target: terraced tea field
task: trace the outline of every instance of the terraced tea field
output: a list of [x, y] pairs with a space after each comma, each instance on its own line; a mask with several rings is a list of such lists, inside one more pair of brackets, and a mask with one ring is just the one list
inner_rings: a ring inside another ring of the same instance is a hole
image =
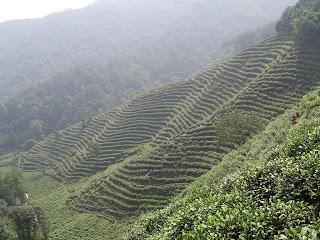
[[69, 208], [81, 212], [97, 212], [102, 216], [112, 221], [164, 206], [190, 183], [221, 161], [221, 157], [234, 146], [218, 146], [217, 141], [215, 122], [221, 112], [237, 109], [249, 112], [254, 112], [261, 117], [262, 121], [266, 122], [277, 116], [297, 102], [306, 92], [319, 85], [318, 80], [320, 76], [320, 42], [297, 46], [290, 36], [278, 36], [259, 43], [245, 50], [228, 61], [193, 76], [188, 79], [164, 86], [140, 95], [120, 107], [59, 132], [33, 147], [30, 151], [22, 156], [21, 161], [16, 160], [10, 164], [18, 165], [25, 171], [41, 171], [53, 179], [67, 183], [98, 173], [102, 175], [92, 186], [84, 188], [79, 194], [69, 199]]

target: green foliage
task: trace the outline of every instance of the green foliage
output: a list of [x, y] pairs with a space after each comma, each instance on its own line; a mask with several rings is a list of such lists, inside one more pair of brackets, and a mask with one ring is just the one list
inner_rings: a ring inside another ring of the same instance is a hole
[[[102, 169], [109, 160], [111, 166], [116, 162], [124, 162], [110, 174], [96, 182], [94, 186], [86, 189], [84, 193], [72, 198], [68, 203], [73, 208], [79, 211], [94, 211], [98, 209], [107, 217], [111, 215], [119, 218], [162, 206], [173, 196], [179, 192], [199, 176], [221, 161], [223, 154], [231, 150], [227, 146], [222, 149], [217, 148], [217, 142], [215, 121], [212, 117], [216, 110], [239, 93], [239, 90], [245, 88], [249, 75], [253, 78], [259, 75], [268, 64], [263, 65], [260, 70], [254, 63], [261, 59], [257, 52], [266, 53], [266, 45], [262, 42], [231, 60], [214, 68], [200, 73], [192, 78], [160, 88], [139, 96], [115, 111], [107, 115], [111, 125], [98, 124], [105, 129], [98, 134], [96, 141], [101, 148], [101, 155], [97, 158], [91, 155], [87, 156], [90, 161], [86, 160], [82, 162], [76, 161], [80, 157], [72, 158], [65, 158], [66, 165], [77, 166], [76, 171], [67, 169], [59, 162], [53, 159], [57, 157], [52, 154], [52, 161], [63, 170], [62, 178], [73, 179], [79, 174]], [[76, 135], [77, 141], [82, 142], [80, 138], [88, 139], [87, 134], [95, 129], [88, 124], [83, 135], [78, 129], [79, 125], [64, 131], [59, 143], [44, 142], [38, 145], [25, 156], [28, 167], [33, 165], [33, 152], [56, 145], [62, 146], [57, 149], [53, 148], [52, 152], [73, 152], [66, 149], [72, 144], [77, 143], [66, 141]], [[289, 48], [291, 41], [275, 38], [270, 40], [268, 53], [278, 52], [278, 45], [274, 42], [281, 41], [281, 48]], [[92, 123], [104, 122], [105, 114], [92, 119]], [[247, 65], [243, 57], [247, 54], [251, 54], [252, 63]], [[244, 115], [251, 119], [249, 111], [238, 110]], [[266, 104], [258, 108], [262, 111], [270, 106]], [[274, 108], [273, 113], [281, 112], [282, 108], [278, 109]], [[272, 59], [276, 59], [279, 54], [273, 54]], [[251, 113], [257, 118], [261, 118], [259, 114]], [[251, 106], [253, 102], [248, 102], [245, 106]], [[242, 91], [241, 96], [248, 92]], [[258, 90], [254, 88], [251, 93]], [[134, 155], [128, 157], [127, 153]], [[280, 84], [280, 80], [275, 83]], [[270, 118], [271, 114], [266, 116]]]
[[[69, 195], [67, 201], [68, 207], [81, 213], [99, 214], [114, 221], [130, 216], [136, 216], [142, 212], [162, 207], [200, 176], [219, 164], [222, 169], [220, 178], [231, 169], [241, 166], [247, 153], [245, 147], [240, 157], [236, 156], [236, 164], [220, 165], [224, 155], [233, 149], [233, 144], [217, 148], [217, 113], [221, 113], [221, 109], [238, 109], [235, 113], [241, 112], [239, 118], [245, 116], [242, 122], [250, 121], [251, 117], [264, 123], [275, 118], [298, 100], [308, 87], [316, 86], [318, 82], [314, 79], [317, 75], [317, 65], [311, 65], [309, 61], [317, 61], [319, 49], [316, 44], [310, 52], [310, 46], [296, 47], [291, 36], [278, 36], [256, 44], [226, 62], [206, 70], [186, 80], [164, 86], [140, 95], [118, 108], [84, 121], [50, 136], [47, 140], [37, 144], [28, 152], [22, 155], [21, 168], [32, 172], [45, 166], [45, 175], [64, 183], [77, 181], [101, 173], [100, 177], [88, 185], [82, 187], [80, 191]], [[268, 152], [272, 146], [277, 146], [279, 141], [270, 145], [262, 142], [276, 135], [275, 131], [285, 131], [279, 128], [267, 134], [268, 138], [262, 138], [258, 148], [261, 153]], [[47, 161], [43, 161], [36, 156], [43, 151], [49, 155]], [[93, 154], [95, 145], [102, 149], [99, 155]], [[251, 136], [249, 131], [234, 136]], [[253, 121], [251, 125], [245, 126], [250, 130], [257, 123]], [[291, 114], [287, 124], [292, 125]], [[246, 140], [236, 140], [236, 145]], [[277, 136], [280, 140], [285, 134]]]
[[242, 50], [251, 46], [259, 41], [272, 37], [277, 34], [276, 33], [275, 26], [275, 22], [271, 22], [253, 31], [248, 31], [228, 41], [223, 44], [223, 47], [226, 48], [227, 52], [233, 54], [231, 53], [236, 53]]
[[[12, 168], [12, 169], [7, 170], [3, 178], [0, 178], [0, 201], [0, 239], [13, 239], [12, 229], [14, 228], [18, 237], [18, 239], [31, 240], [49, 239], [50, 224], [47, 216], [42, 208], [38, 206], [28, 205], [26, 204], [27, 198], [24, 185], [25, 184], [22, 173], [20, 170]], [[10, 219], [13, 224], [8, 224]], [[42, 237], [37, 233], [42, 233]], [[6, 228], [10, 230], [7, 233]], [[8, 208], [7, 202], [10, 206]]]
[[78, 122], [82, 119], [86, 120], [86, 125], [92, 116], [111, 109], [127, 100], [130, 93], [142, 88], [151, 86], [150, 79], [147, 72], [139, 66], [124, 62], [115, 62], [105, 63], [94, 66], [89, 66], [75, 69], [69, 72], [59, 74], [47, 82], [21, 92], [3, 103], [7, 110], [5, 115], [0, 115], [0, 129], [2, 140], [0, 138], [0, 147], [9, 147], [20, 148], [21, 144], [24, 149], [29, 149], [32, 145], [32, 139], [36, 141], [42, 140], [46, 136], [56, 131]]
[[293, 29], [293, 33], [299, 36], [299, 35], [307, 37], [315, 35], [320, 32], [320, 28], [318, 27], [319, 23], [318, 22], [318, 18], [315, 12], [309, 11], [305, 11], [302, 16], [298, 16], [300, 17], [294, 19], [292, 23]]
[[97, 142], [95, 141], [90, 141], [88, 144], [88, 148], [90, 153], [93, 155], [97, 156], [98, 157], [101, 153], [101, 149]]
[[292, 32], [293, 30], [293, 28], [291, 24], [291, 16], [293, 15], [294, 7], [290, 6], [288, 6], [284, 11], [282, 14], [282, 16], [277, 22], [275, 27], [277, 32], [280, 33]]
[[8, 239], [8, 235], [5, 228], [5, 225], [1, 219], [0, 220], [0, 239], [4, 240]]
[[294, 240], [300, 240], [315, 239], [319, 239], [320, 235], [320, 228], [319, 226], [315, 227], [311, 226], [307, 226], [305, 227], [298, 227], [291, 229], [285, 229], [285, 234], [281, 235], [280, 238], [280, 239], [285, 240], [293, 239]]
[[21, 171], [15, 168], [12, 168], [6, 172], [3, 178], [2, 183], [1, 193], [2, 197], [6, 200], [9, 205], [14, 205], [17, 203], [17, 199], [19, 199], [20, 203], [24, 203], [25, 201], [25, 190], [23, 184], [23, 176]]
[[302, 110], [308, 114], [309, 114], [311, 110], [315, 108], [320, 106], [320, 92], [318, 91], [313, 91], [306, 94], [306, 95], [302, 100]]
[[[30, 181], [38, 187], [32, 187], [34, 193], [39, 193], [33, 198], [44, 205], [54, 216], [54, 239], [74, 239], [91, 235], [101, 239], [105, 233], [94, 225], [98, 215], [116, 223], [128, 216], [138, 215], [142, 212], [162, 207], [198, 177], [220, 163], [226, 153], [230, 151], [229, 147], [217, 148], [215, 117], [222, 107], [238, 108], [240, 112], [246, 114], [251, 111], [260, 118], [267, 120], [275, 118], [298, 100], [308, 87], [316, 86], [318, 64], [309, 64], [318, 61], [319, 46], [315, 45], [312, 49], [306, 46], [296, 47], [290, 37], [279, 36], [260, 43], [236, 56], [229, 61], [194, 76], [184, 81], [180, 81], [138, 96], [131, 101], [114, 110], [85, 121], [85, 127], [81, 124], [74, 125], [54, 135], [36, 145], [27, 153], [23, 154], [21, 168], [34, 172], [41, 166], [48, 167], [47, 175], [62, 182], [43, 186], [38, 182], [45, 177], [35, 177]], [[241, 188], [243, 182], [233, 179], [221, 191], [224, 195], [220, 201], [216, 189], [207, 188], [197, 193], [194, 198], [164, 211], [158, 219], [151, 219], [148, 227], [151, 231], [158, 228], [151, 225], [154, 221], [160, 229], [169, 220], [167, 228], [168, 239], [184, 235], [184, 227], [187, 240], [189, 234], [195, 238], [210, 237], [205, 230], [209, 224], [219, 236], [231, 236], [233, 224], [237, 228], [234, 234], [241, 235], [244, 228], [249, 239], [255, 235], [263, 238], [283, 229], [290, 229], [306, 220], [300, 213], [309, 211], [311, 219], [314, 211], [306, 202], [292, 200], [288, 195], [263, 201], [254, 201], [255, 195], [251, 195]], [[251, 182], [247, 180], [246, 185], [263, 197], [268, 194], [259, 192], [260, 177], [263, 188], [274, 194], [265, 182], [273, 182], [274, 178], [270, 178], [271, 167], [267, 173], [260, 169], [250, 169], [250, 175], [256, 175]], [[194, 201], [193, 209], [178, 212], [173, 219], [170, 214], [178, 207], [187, 205]], [[257, 152], [265, 153], [269, 146], [268, 138], [262, 138]], [[99, 157], [87, 153], [94, 142], [102, 149]], [[237, 168], [250, 151], [243, 147]], [[49, 156], [47, 161], [41, 161], [37, 154], [45, 151]], [[275, 134], [276, 129], [265, 135], [281, 138], [287, 134]], [[216, 202], [212, 210], [201, 203]], [[155, 235], [154, 239], [165, 239], [163, 232]], [[278, 172], [287, 165], [279, 163], [275, 168]], [[298, 189], [295, 194], [299, 196], [304, 194], [303, 189]], [[295, 167], [290, 165], [289, 174], [294, 174]], [[60, 219], [61, 213], [67, 213], [72, 215]], [[141, 225], [141, 236], [148, 236]], [[209, 200], [201, 197], [199, 202], [197, 195], [209, 196]], [[234, 220], [233, 212], [237, 213], [239, 222]], [[266, 220], [266, 232], [260, 229]], [[282, 148], [273, 156], [281, 156]], [[102, 230], [105, 222], [98, 220]], [[273, 224], [284, 224], [277, 229]], [[273, 142], [271, 146], [279, 145], [280, 142]], [[289, 116], [287, 124], [293, 125]], [[211, 213], [210, 218], [206, 219], [206, 213]], [[306, 143], [316, 142], [310, 138]], [[233, 192], [233, 181], [237, 187]], [[311, 149], [304, 148], [303, 154]], [[279, 189], [284, 189], [284, 185], [279, 185]], [[287, 224], [284, 216], [289, 216]], [[100, 233], [92, 233], [92, 229]], [[296, 112], [291, 115], [297, 117]], [[79, 182], [75, 189], [75, 182]], [[199, 225], [192, 224], [197, 221]], [[219, 222], [219, 217], [224, 220]], [[304, 168], [310, 168], [310, 164]]]
[[[294, 126], [287, 136], [284, 143], [276, 150], [276, 154], [271, 154], [267, 160], [260, 164], [238, 172], [226, 178], [218, 185], [210, 185], [199, 187], [182, 199], [174, 202], [164, 209], [149, 214], [141, 218], [129, 231], [126, 239], [274, 239], [317, 239], [319, 232], [319, 210], [320, 194], [318, 190], [318, 183], [320, 179], [319, 167], [320, 163], [318, 153], [320, 145], [319, 139], [320, 133], [320, 126], [314, 123], [319, 122], [319, 107], [314, 106], [309, 112], [298, 126]], [[312, 95], [319, 95], [318, 91]]]
[[276, 29], [279, 33], [283, 33], [292, 32], [296, 35], [305, 38], [312, 38], [318, 36], [320, 32], [320, 19], [319, 21], [320, 11], [319, 7], [320, 5], [320, 0], [300, 0], [296, 5], [292, 7], [288, 7], [283, 13], [282, 17], [277, 21]]
[[[62, 183], [55, 181], [51, 178], [45, 176], [38, 172], [28, 172], [24, 174], [27, 189], [32, 205], [40, 206], [50, 218], [50, 231], [49, 235], [50, 239], [66, 239], [70, 240], [83, 239], [101, 240], [110, 239], [119, 239], [121, 235], [125, 232], [129, 223], [133, 221], [132, 219], [124, 219], [114, 223], [110, 222], [111, 216], [105, 217], [101, 217], [100, 212], [93, 212], [89, 213], [85, 211], [81, 212], [75, 211], [68, 205], [66, 205], [66, 200], [68, 200], [71, 195], [77, 195], [82, 191], [84, 187], [91, 185], [93, 181], [103, 175], [101, 173], [91, 177], [81, 179], [72, 183]], [[37, 237], [44, 237], [40, 226], [37, 232]]]
[[38, 141], [34, 139], [27, 139], [22, 146], [24, 151], [27, 151], [31, 149]]
[[[93, 109], [92, 116], [109, 110], [125, 102], [138, 91], [143, 91], [152, 87], [185, 78], [205, 66], [214, 59], [225, 56], [221, 43], [247, 30], [251, 30], [269, 21], [278, 17], [282, 8], [295, 0], [272, 1], [268, 0], [258, 1], [250, 0], [250, 4], [242, 4], [238, 1], [227, 2], [221, 0], [211, 1], [194, 0], [190, 2], [176, 1], [155, 2], [152, 6], [145, 0], [140, 2], [133, 9], [131, 1], [127, 0], [123, 3], [110, 3], [101, 1], [88, 8], [55, 14], [40, 20], [7, 22], [0, 25], [0, 35], [4, 37], [0, 44], [0, 77], [1, 81], [0, 98], [4, 102], [0, 104], [0, 148], [20, 148], [27, 139], [40, 140], [52, 133], [88, 118], [87, 109]], [[29, 124], [33, 121], [40, 121], [42, 127], [35, 128]], [[240, 48], [235, 46], [234, 53], [244, 47], [242, 43]], [[119, 8], [124, 12], [124, 16], [117, 11]], [[122, 28], [126, 24], [126, 29]]]
[[237, 146], [239, 146], [246, 142], [247, 139], [251, 137], [255, 134], [263, 129], [264, 125], [264, 119], [260, 118], [257, 114], [253, 113], [248, 113], [244, 111], [238, 110], [233, 111], [225, 114], [220, 117], [216, 124], [216, 128], [218, 144], [224, 146], [222, 145], [227, 145], [231, 144]]
[[[48, 218], [44, 212], [41, 207], [28, 205], [24, 205], [22, 206], [9, 207], [8, 214], [9, 218], [13, 221], [19, 239], [24, 240], [49, 239], [49, 232], [50, 230]], [[42, 232], [43, 238], [37, 235], [39, 231]]]
[[31, 235], [36, 229], [37, 227], [36, 215], [32, 207], [30, 206], [19, 206], [17, 207], [12, 207], [9, 211], [9, 216], [13, 221], [15, 225], [17, 234], [19, 238], [25, 240], [29, 240], [33, 239]]
[[43, 137], [43, 122], [39, 120], [31, 120], [29, 126], [30, 136], [36, 139], [42, 139]]

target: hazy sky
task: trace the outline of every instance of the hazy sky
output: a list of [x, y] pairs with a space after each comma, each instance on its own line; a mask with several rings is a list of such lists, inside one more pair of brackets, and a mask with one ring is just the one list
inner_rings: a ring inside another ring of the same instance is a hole
[[62, 11], [66, 9], [75, 8], [79, 8], [84, 7], [91, 3], [98, 1], [96, 0], [0, 0], [0, 23], [4, 21], [14, 19], [37, 18], [42, 17], [51, 13], [54, 12]]

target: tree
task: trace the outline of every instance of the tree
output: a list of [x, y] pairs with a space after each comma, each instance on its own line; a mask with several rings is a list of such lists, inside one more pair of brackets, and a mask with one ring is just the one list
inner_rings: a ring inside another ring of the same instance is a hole
[[282, 17], [277, 21], [276, 26], [276, 31], [279, 33], [286, 33], [291, 32], [293, 31], [293, 27], [291, 25], [291, 19], [294, 11], [294, 7], [290, 6], [288, 6], [284, 11], [282, 14]]
[[24, 203], [25, 201], [25, 190], [23, 184], [23, 176], [21, 171], [17, 169], [13, 168], [9, 170], [8, 170], [5, 175], [2, 181], [2, 192], [4, 196], [4, 198], [10, 206], [11, 205], [15, 205], [16, 203], [17, 197], [20, 201], [20, 203]]
[[27, 140], [26, 140], [22, 146], [25, 151], [27, 151], [31, 149], [37, 142], [37, 140], [33, 139], [29, 139]]
[[45, 212], [41, 207], [37, 206], [33, 206], [34, 210], [36, 214], [39, 225], [39, 227], [45, 240], [49, 239], [50, 225], [49, 218]]
[[5, 225], [0, 218], [0, 238], [1, 240], [5, 240], [8, 239], [8, 235], [5, 229]]
[[47, 216], [41, 207], [28, 205], [21, 206], [9, 207], [9, 218], [13, 221], [19, 239], [24, 240], [33, 240], [38, 239], [37, 236], [38, 232], [41, 231], [44, 238], [49, 239], [50, 224]]
[[31, 136], [36, 139], [42, 139], [43, 137], [43, 122], [39, 120], [32, 120], [29, 125], [29, 128]]
[[84, 110], [84, 117], [85, 121], [89, 121], [93, 115], [94, 114], [94, 110], [90, 107], [85, 107]]
[[27, 205], [28, 206], [19, 206], [11, 207], [9, 210], [9, 218], [13, 220], [17, 234], [19, 239], [24, 240], [32, 240], [31, 236], [32, 230], [36, 229], [37, 225], [36, 216], [34, 211], [32, 207]]
[[97, 142], [95, 141], [90, 141], [88, 144], [88, 149], [91, 154], [97, 157], [101, 154], [101, 149]]
[[293, 28], [293, 33], [298, 36], [300, 36], [307, 37], [307, 38], [311, 37], [320, 30], [318, 26], [317, 25], [318, 19], [315, 13], [314, 12], [309, 10], [308, 12], [307, 10], [303, 13], [304, 14], [293, 19], [291, 24]]
[[[2, 220], [6, 215], [7, 204], [5, 200], [1, 199], [1, 195], [0, 197], [0, 239], [6, 240], [7, 238], [8, 240], [8, 235], [6, 231], [4, 222]], [[1, 180], [1, 176], [0, 178]], [[1, 188], [0, 190], [1, 192]]]
[[218, 143], [220, 146], [227, 145], [234, 145], [239, 146], [246, 142], [247, 139], [251, 137], [256, 133], [260, 131], [264, 127], [263, 121], [258, 115], [254, 113], [250, 113], [239, 110], [233, 110], [235, 111], [225, 113], [217, 120], [216, 125], [216, 130]]
[[289, 7], [283, 12], [282, 17], [278, 20], [276, 25], [276, 29], [278, 33], [292, 33], [297, 36], [301, 38], [313, 38], [320, 34], [320, 0], [300, 0], [295, 6]]

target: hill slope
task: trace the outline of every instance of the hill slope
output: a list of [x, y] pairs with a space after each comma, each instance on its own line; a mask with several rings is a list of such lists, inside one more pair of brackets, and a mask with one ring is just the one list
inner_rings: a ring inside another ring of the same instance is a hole
[[20, 167], [25, 171], [41, 171], [59, 181], [74, 181], [99, 172], [99, 177], [92, 184], [71, 197], [68, 202], [71, 209], [81, 212], [98, 213], [111, 221], [138, 214], [143, 211], [160, 207], [168, 203], [171, 198], [179, 193], [198, 177], [220, 162], [223, 156], [235, 147], [234, 143], [225, 143], [221, 147], [217, 143], [217, 135], [215, 127], [217, 117], [236, 108], [245, 114], [253, 112], [265, 123], [281, 114], [286, 109], [297, 103], [304, 94], [318, 84], [319, 74], [319, 41], [297, 46], [290, 36], [278, 36], [262, 42], [247, 49], [228, 61], [188, 79], [156, 89], [135, 98], [131, 101], [111, 111], [93, 118], [87, 122], [80, 123], [53, 135], [45, 141], [38, 144], [25, 154], [11, 163]]
[[[3, 60], [0, 56], [0, 83], [4, 84], [0, 91], [0, 98], [10, 95], [10, 88], [16, 92], [0, 103], [0, 154], [22, 148], [26, 150], [50, 134], [76, 123], [83, 119], [111, 109], [128, 100], [139, 91], [144, 91], [152, 86], [156, 86], [188, 77], [214, 59], [222, 57], [225, 51], [220, 44], [245, 30], [251, 29], [275, 17], [280, 9], [292, 1], [276, 1], [279, 9], [275, 11], [267, 1], [248, 1], [244, 4], [233, 1], [217, 1], [213, 4], [203, 0], [197, 0], [188, 3], [167, 1], [150, 6], [149, 3], [142, 1], [134, 8], [131, 1], [127, 0], [123, 2], [100, 2], [88, 8], [56, 14], [38, 20], [11, 22], [1, 25], [4, 29], [1, 48], [3, 48]], [[122, 29], [122, 25], [130, 27], [130, 30]], [[240, 48], [252, 44], [242, 43]], [[44, 43], [45, 47], [41, 48], [38, 42]], [[66, 72], [55, 74], [60, 70], [67, 70]], [[135, 40], [132, 35], [136, 27]], [[147, 19], [147, 24], [140, 23]], [[236, 51], [240, 49], [231, 45]], [[151, 19], [150, 14], [157, 16]], [[6, 36], [12, 40], [7, 42]], [[34, 82], [42, 82], [34, 86]], [[21, 91], [25, 86], [30, 87]], [[117, 26], [112, 26], [112, 21]], [[67, 33], [62, 31], [68, 29]], [[127, 49], [122, 51], [122, 47]]]
[[[55, 131], [63, 129], [82, 120], [85, 120], [100, 113], [107, 111], [132, 98], [135, 94], [148, 89], [152, 86], [156, 86], [160, 84], [159, 75], [152, 72], [159, 70], [157, 64], [152, 67], [151, 65], [147, 68], [138, 64], [132, 63], [133, 59], [124, 57], [120, 60], [108, 61], [97, 64], [84, 66], [75, 68], [66, 72], [60, 73], [51, 79], [21, 91], [0, 104], [0, 154], [13, 149], [19, 149], [28, 150], [38, 141], [44, 138]], [[275, 35], [274, 23], [272, 22], [265, 26], [254, 31], [247, 32], [234, 39], [225, 46], [228, 50], [229, 55], [234, 54], [258, 41]], [[185, 72], [174, 64], [169, 68], [174, 71]], [[177, 78], [166, 72], [166, 78], [171, 78], [164, 81], [172, 81]], [[138, 54], [130, 57], [139, 58]], [[210, 65], [217, 64], [217, 60]], [[139, 59], [143, 61], [143, 56]]]
[[[0, 104], [0, 146], [3, 150], [13, 148], [19, 149], [27, 140], [35, 142], [41, 140], [49, 134], [67, 127], [82, 120], [86, 120], [91, 117], [97, 114], [113, 108], [124, 102], [140, 90], [144, 90], [152, 85], [150, 78], [150, 74], [140, 66], [123, 61], [110, 61], [104, 63], [76, 68], [67, 72], [58, 74], [49, 81], [44, 82], [35, 87], [24, 90]], [[37, 123], [37, 128], [31, 127]], [[25, 144], [25, 149], [31, 148]]]
[[2, 37], [0, 41], [0, 100], [23, 88], [45, 80], [59, 72], [79, 65], [92, 64], [105, 60], [114, 60], [124, 56], [128, 58], [133, 55], [133, 61], [149, 70], [154, 80], [166, 81], [173, 77], [184, 78], [211, 61], [212, 57], [219, 48], [217, 44], [246, 30], [251, 30], [277, 18], [288, 4], [296, 2], [292, 0], [276, 1], [271, 6], [269, 1], [247, 1], [246, 5], [235, 1], [225, 1], [217, 0], [213, 3], [207, 0], [179, 1], [164, 1], [151, 3], [147, 1], [134, 1], [130, 0], [114, 1], [101, 0], [86, 8], [79, 10], [74, 10], [53, 14], [41, 19], [18, 21], [10, 21], [0, 24], [0, 33]]
[[[292, 109], [269, 125], [266, 130], [250, 141], [243, 147], [224, 157], [221, 166], [214, 167], [210, 172], [197, 181], [197, 187], [187, 194], [187, 196], [176, 201], [163, 209], [143, 217], [135, 224], [127, 235], [126, 239], [249, 239], [307, 239], [319, 239], [319, 194], [318, 190], [319, 172], [319, 94], [319, 90], [306, 96], [298, 107]], [[220, 172], [227, 165], [229, 174], [245, 163], [253, 164], [254, 161], [260, 163], [256, 166], [239, 171], [225, 178], [221, 178]], [[233, 157], [238, 155], [245, 157], [240, 162]], [[267, 145], [269, 149], [265, 151], [258, 151]], [[252, 159], [252, 151], [256, 153]], [[297, 119], [296, 124], [291, 120]], [[263, 159], [262, 163], [257, 159]]]

